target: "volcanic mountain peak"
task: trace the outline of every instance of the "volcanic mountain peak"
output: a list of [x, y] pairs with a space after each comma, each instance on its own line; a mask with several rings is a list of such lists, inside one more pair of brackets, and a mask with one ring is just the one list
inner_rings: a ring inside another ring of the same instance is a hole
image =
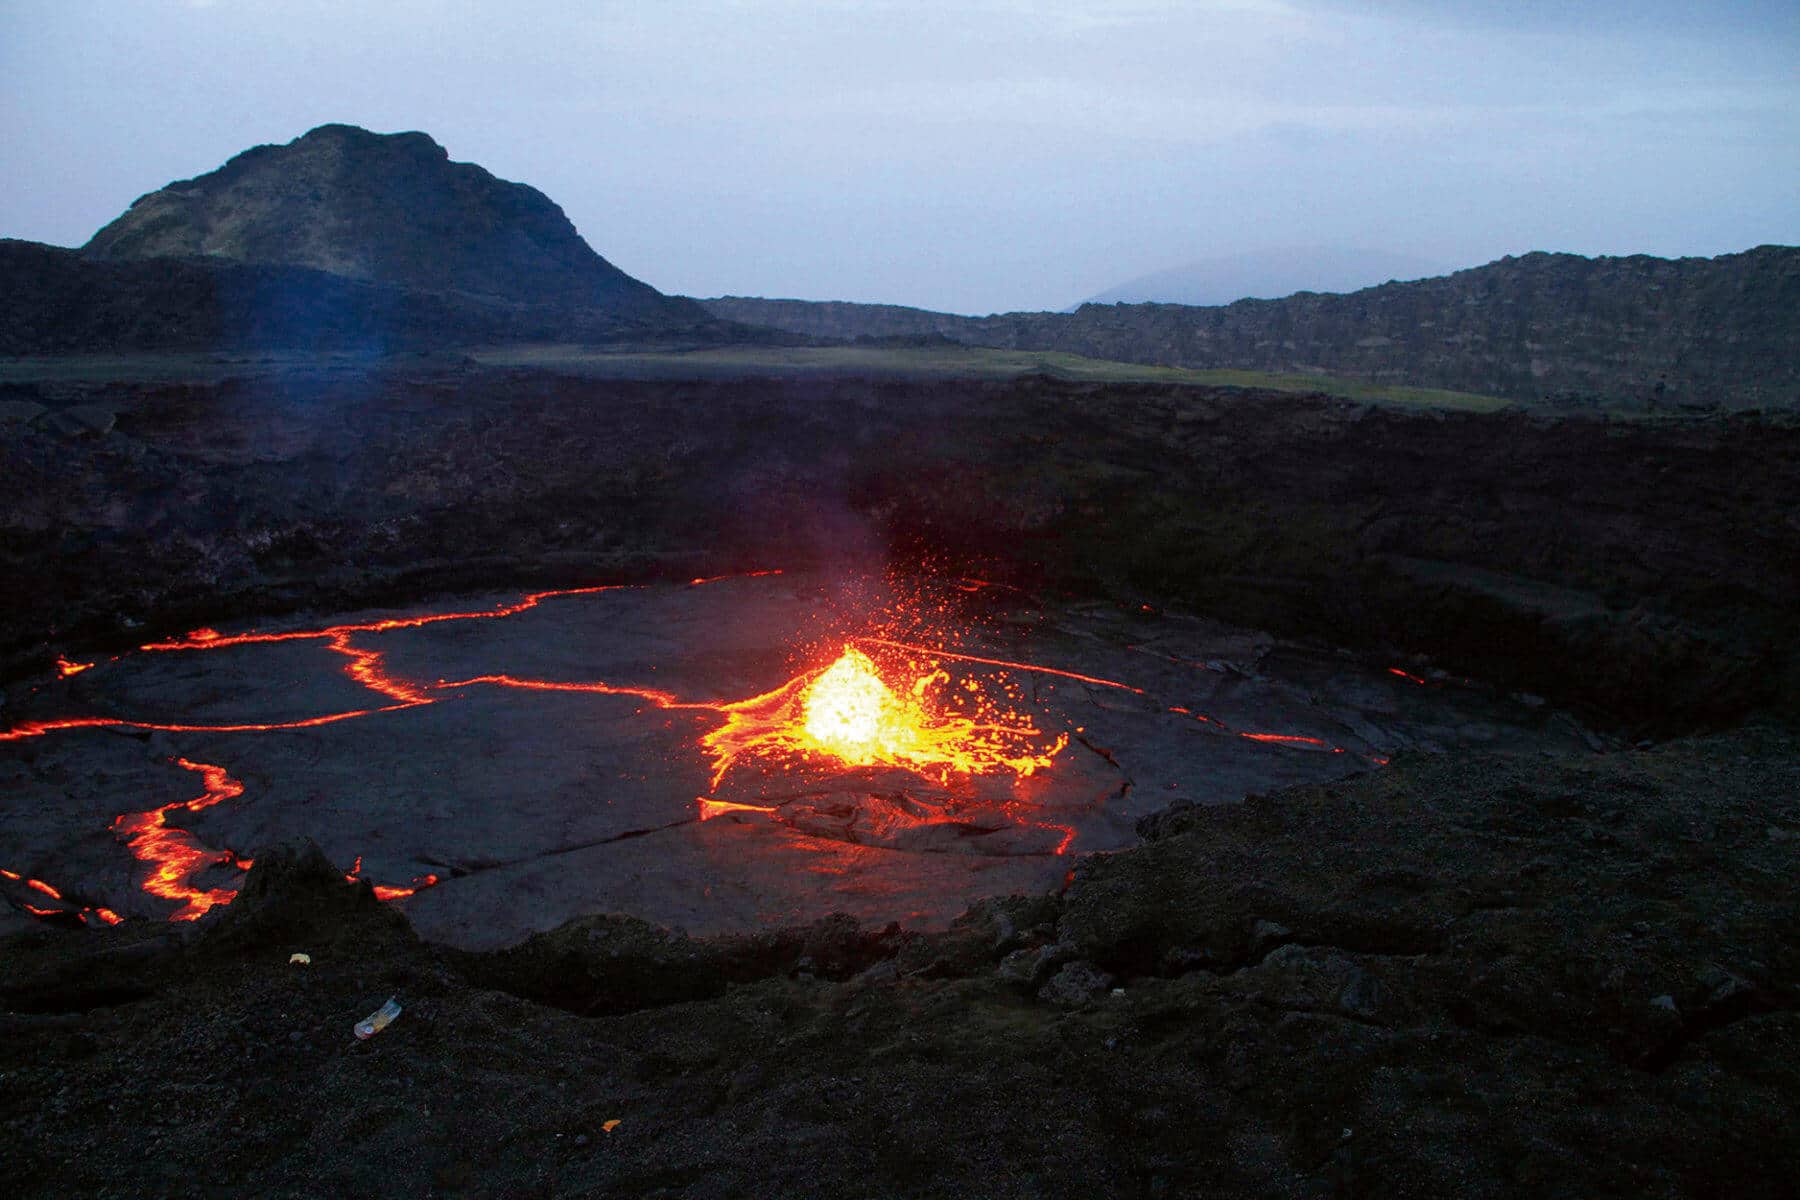
[[241, 153], [213, 172], [144, 195], [83, 247], [90, 258], [116, 259], [210, 256], [252, 263], [305, 266], [360, 280], [434, 291], [453, 291], [533, 303], [590, 306], [699, 319], [697, 306], [665, 296], [618, 270], [589, 247], [557, 204], [531, 186], [500, 180], [478, 165], [450, 161], [446, 150], [423, 132], [379, 134], [350, 125], [328, 123], [283, 146], [263, 145]]

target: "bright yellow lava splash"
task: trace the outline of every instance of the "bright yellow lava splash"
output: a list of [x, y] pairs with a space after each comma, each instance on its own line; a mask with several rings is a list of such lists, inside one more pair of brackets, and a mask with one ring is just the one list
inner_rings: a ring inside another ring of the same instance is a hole
[[1031, 720], [972, 682], [963, 684], [964, 704], [973, 714], [938, 711], [932, 702], [932, 691], [950, 682], [948, 674], [935, 666], [915, 677], [901, 692], [889, 686], [872, 659], [849, 644], [837, 660], [816, 675], [798, 677], [770, 693], [721, 708], [728, 720], [702, 740], [715, 762], [714, 787], [741, 757], [829, 756], [851, 766], [892, 765], [909, 767], [945, 780], [952, 775], [1030, 774], [1048, 766], [1067, 743], [1066, 734], [1048, 739]]
[[884, 683], [871, 659], [853, 647], [847, 647], [841, 657], [813, 682], [803, 695], [804, 732], [819, 747], [856, 766], [901, 758], [916, 749], [925, 719], [915, 704], [907, 704]]

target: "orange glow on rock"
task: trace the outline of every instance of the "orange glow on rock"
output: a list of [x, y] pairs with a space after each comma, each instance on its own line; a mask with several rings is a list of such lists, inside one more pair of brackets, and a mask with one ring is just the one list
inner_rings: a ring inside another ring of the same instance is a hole
[[1238, 736], [1259, 742], [1281, 744], [1325, 747], [1329, 744], [1321, 739], [1307, 736], [1262, 732], [1240, 732]]
[[60, 676], [64, 678], [70, 677], [92, 668], [95, 664], [91, 662], [78, 662], [69, 660], [65, 657], [59, 656], [56, 661], [58, 671]]
[[777, 810], [772, 806], [765, 806], [722, 800], [702, 796], [695, 799], [699, 807], [699, 819], [705, 821], [735, 811], [757, 812], [767, 814]]
[[[437, 874], [422, 874], [412, 880], [412, 887], [392, 887], [386, 883], [371, 883], [375, 900], [402, 900], [437, 884]], [[344, 883], [362, 883], [362, 855], [356, 855], [356, 862], [344, 876]]]
[[439, 877], [434, 873], [414, 878], [411, 886], [371, 885], [376, 899], [383, 901], [390, 901], [410, 897], [420, 890], [434, 886], [439, 882]]
[[[72, 915], [85, 925], [92, 925], [96, 919], [105, 925], [118, 925], [122, 918], [111, 909], [88, 908], [77, 905], [71, 909], [43, 909], [31, 903], [22, 903], [25, 911], [41, 918], [67, 918]], [[67, 905], [72, 902], [60, 892], [41, 880], [33, 880], [22, 874], [0, 867], [0, 880], [10, 880]]]
[[75, 905], [63, 895], [60, 890], [41, 880], [24, 876], [17, 872], [0, 867], [0, 878], [12, 881], [70, 907], [58, 908], [46, 908], [27, 902], [21, 902], [21, 907], [26, 911], [41, 918], [49, 919], [74, 917], [84, 924], [92, 924], [95, 919], [106, 925], [118, 925], [122, 920], [116, 912], [104, 907]]
[[[382, 901], [390, 901], [410, 897], [420, 890], [434, 886], [441, 881], [435, 873], [413, 878], [409, 887], [371, 884], [375, 899]], [[362, 857], [358, 854], [351, 869], [345, 876], [347, 882], [355, 883], [362, 881]]]

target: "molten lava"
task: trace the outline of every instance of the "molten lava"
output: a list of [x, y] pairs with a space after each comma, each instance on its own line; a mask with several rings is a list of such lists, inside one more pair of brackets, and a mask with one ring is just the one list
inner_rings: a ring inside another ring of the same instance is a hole
[[847, 645], [841, 657], [813, 681], [802, 698], [804, 732], [816, 748], [835, 754], [852, 766], [895, 761], [916, 755], [926, 721], [916, 704], [905, 702], [886, 685], [868, 656]]
[[149, 894], [180, 903], [182, 907], [170, 915], [171, 920], [195, 920], [216, 905], [229, 903], [236, 895], [237, 887], [204, 888], [196, 886], [193, 878], [211, 866], [230, 865], [246, 871], [253, 863], [228, 851], [207, 849], [188, 831], [167, 825], [168, 814], [178, 809], [197, 811], [243, 795], [244, 787], [220, 766], [176, 759], [176, 765], [202, 775], [205, 790], [202, 796], [142, 812], [122, 814], [111, 825], [135, 858], [149, 865], [150, 871], [140, 886]]
[[[34, 916], [47, 919], [66, 918], [72, 915], [83, 924], [92, 924], [90, 917], [108, 925], [119, 925], [123, 919], [111, 909], [97, 906], [77, 906], [73, 908], [49, 909], [26, 903], [21, 906]], [[26, 877], [17, 872], [0, 868], [0, 877], [23, 885], [63, 904], [72, 903], [58, 889], [41, 880]]]
[[[372, 890], [377, 900], [388, 901], [410, 897], [420, 890], [434, 886], [442, 880], [435, 873], [413, 878], [412, 886], [405, 887], [374, 884]], [[361, 882], [363, 875], [362, 856], [358, 855], [355, 859], [352, 869], [344, 875], [347, 882]]]
[[1048, 738], [1029, 717], [1005, 705], [1003, 688], [993, 692], [968, 679], [947, 698], [951, 677], [933, 662], [910, 667], [910, 680], [899, 692], [891, 687], [873, 660], [856, 646], [846, 645], [838, 658], [823, 670], [798, 676], [770, 693], [718, 707], [727, 722], [701, 740], [714, 759], [714, 787], [744, 755], [778, 759], [790, 756], [823, 757], [849, 766], [891, 765], [914, 769], [947, 783], [954, 776], [1009, 774], [1022, 778], [1048, 766], [1067, 743], [1067, 734]]

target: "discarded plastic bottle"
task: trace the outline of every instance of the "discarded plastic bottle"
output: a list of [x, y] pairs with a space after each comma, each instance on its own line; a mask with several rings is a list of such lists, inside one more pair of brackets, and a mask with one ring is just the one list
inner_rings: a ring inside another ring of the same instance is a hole
[[390, 997], [380, 1008], [356, 1024], [353, 1031], [359, 1040], [365, 1040], [384, 1029], [400, 1014], [402, 1010], [395, 997]]

